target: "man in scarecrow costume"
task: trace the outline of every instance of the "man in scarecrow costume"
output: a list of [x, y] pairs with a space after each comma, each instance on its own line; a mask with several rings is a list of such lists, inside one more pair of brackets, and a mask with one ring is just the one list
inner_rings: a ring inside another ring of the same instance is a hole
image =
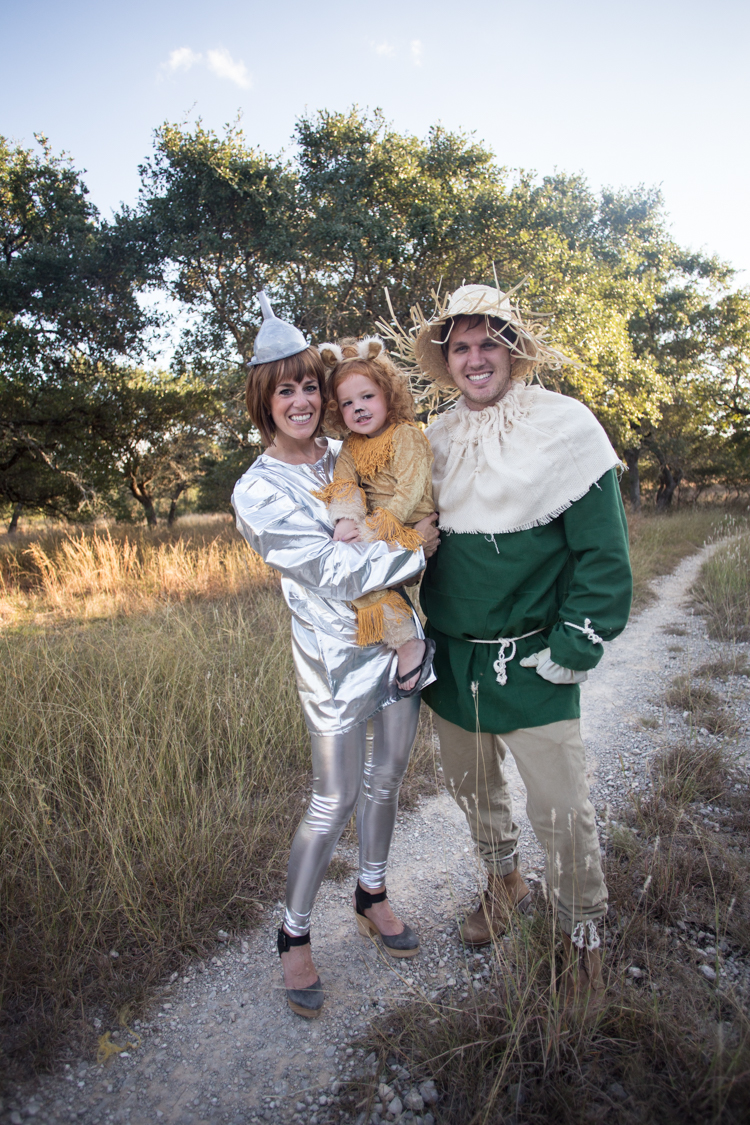
[[435, 681], [422, 695], [435, 713], [445, 783], [467, 817], [472, 836], [488, 872], [488, 886], [478, 910], [465, 919], [461, 936], [472, 947], [487, 944], [504, 928], [512, 910], [528, 908], [531, 895], [518, 869], [518, 826], [514, 823], [503, 761], [510, 750], [526, 787], [529, 820], [546, 854], [546, 883], [564, 941], [563, 991], [567, 999], [588, 1002], [602, 992], [599, 922], [606, 913], [607, 897], [579, 727], [581, 683], [603, 656], [603, 642], [617, 637], [627, 623], [632, 591], [626, 522], [618, 485], [619, 459], [594, 414], [576, 400], [528, 383], [537, 367], [558, 368], [568, 360], [543, 342], [544, 331], [497, 288], [468, 284], [440, 303], [429, 320], [415, 307], [411, 334], [391, 326], [390, 336], [402, 358], [438, 389], [459, 397], [426, 431], [434, 452], [433, 487], [443, 544], [427, 565], [421, 595], [428, 635], [436, 642]]

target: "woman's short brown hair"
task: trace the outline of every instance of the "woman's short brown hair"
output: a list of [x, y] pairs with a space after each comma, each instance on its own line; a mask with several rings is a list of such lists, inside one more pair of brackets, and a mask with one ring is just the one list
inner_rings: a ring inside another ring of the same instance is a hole
[[319, 353], [313, 346], [292, 356], [272, 362], [250, 366], [246, 383], [246, 404], [251, 420], [259, 432], [264, 446], [272, 445], [276, 435], [270, 407], [272, 396], [279, 383], [289, 381], [300, 384], [307, 379], [316, 379], [320, 390], [322, 403], [320, 419], [314, 437], [319, 435], [322, 431], [326, 405], [326, 391], [325, 368]]
[[363, 358], [356, 353], [357, 338], [345, 338], [339, 342], [345, 357], [329, 371], [327, 384], [326, 428], [333, 433], [343, 436], [349, 432], [339, 408], [336, 392], [343, 380], [354, 374], [361, 374], [371, 380], [383, 393], [387, 408], [386, 424], [414, 420], [414, 402], [406, 378], [397, 368], [384, 349], [374, 358]]

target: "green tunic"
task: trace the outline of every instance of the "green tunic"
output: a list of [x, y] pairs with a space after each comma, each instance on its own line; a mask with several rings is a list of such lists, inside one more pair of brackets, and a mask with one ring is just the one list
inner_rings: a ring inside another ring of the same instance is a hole
[[[552, 684], [519, 663], [522, 658], [549, 646], [552, 660], [565, 668], [584, 671], [597, 666], [604, 648], [564, 622], [582, 626], [587, 618], [598, 636], [609, 641], [621, 633], [627, 623], [632, 594], [627, 525], [616, 477], [612, 468], [564, 513], [547, 524], [508, 534], [443, 534], [440, 548], [428, 562], [421, 589], [421, 605], [428, 619], [426, 631], [437, 643], [434, 669], [438, 680], [423, 691], [423, 698], [440, 716], [467, 730], [476, 730], [477, 714], [481, 731], [501, 734], [512, 730], [580, 717], [580, 686]], [[507, 684], [499, 685], [493, 668], [499, 646], [471, 643], [468, 639], [516, 638], [544, 626], [544, 631], [517, 642], [517, 656], [507, 664]]]

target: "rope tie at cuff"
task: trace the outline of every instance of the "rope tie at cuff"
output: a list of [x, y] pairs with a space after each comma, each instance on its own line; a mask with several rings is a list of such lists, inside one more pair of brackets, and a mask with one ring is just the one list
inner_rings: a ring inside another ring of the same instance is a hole
[[594, 631], [589, 618], [585, 618], [583, 627], [571, 622], [565, 621], [564, 624], [565, 625], [579, 631], [593, 644], [603, 644], [603, 639]]

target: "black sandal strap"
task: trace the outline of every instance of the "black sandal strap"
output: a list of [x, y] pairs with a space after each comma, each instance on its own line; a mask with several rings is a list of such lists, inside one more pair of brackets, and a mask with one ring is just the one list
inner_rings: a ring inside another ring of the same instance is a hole
[[385, 888], [380, 892], [372, 893], [361, 887], [359, 881], [355, 888], [355, 898], [356, 912], [364, 917], [364, 911], [370, 908], [374, 905], [382, 902], [387, 899], [387, 892]]
[[310, 943], [310, 932], [300, 936], [293, 936], [288, 934], [281, 927], [278, 932], [277, 941], [277, 948], [280, 956], [284, 953], [288, 952], [291, 947], [306, 945]]
[[424, 665], [424, 660], [416, 667], [409, 672], [403, 675], [396, 675], [396, 683], [400, 686], [404, 683], [409, 681], [415, 674], [422, 672]]

